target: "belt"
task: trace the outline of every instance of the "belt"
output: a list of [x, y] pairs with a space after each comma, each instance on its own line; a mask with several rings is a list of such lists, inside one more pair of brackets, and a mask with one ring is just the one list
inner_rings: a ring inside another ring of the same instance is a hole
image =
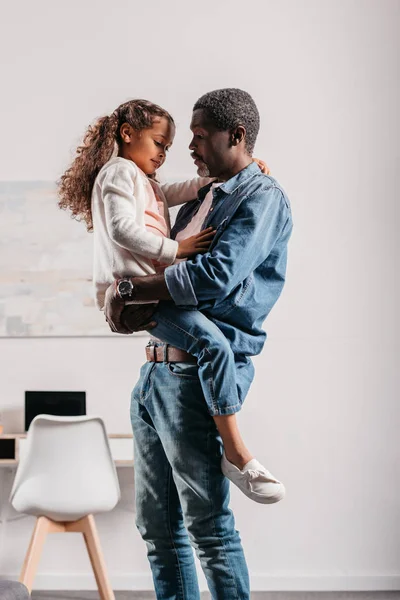
[[153, 345], [149, 346], [146, 346], [146, 356], [148, 362], [182, 362], [197, 363], [196, 358], [190, 354], [184, 351], [174, 347], [167, 344], [163, 346], [157, 346]]

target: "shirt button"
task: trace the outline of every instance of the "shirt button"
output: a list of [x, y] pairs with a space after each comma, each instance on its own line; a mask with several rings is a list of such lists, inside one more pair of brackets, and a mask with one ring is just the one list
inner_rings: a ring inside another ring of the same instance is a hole
[[210, 209], [210, 211], [211, 213], [214, 209], [212, 206]]

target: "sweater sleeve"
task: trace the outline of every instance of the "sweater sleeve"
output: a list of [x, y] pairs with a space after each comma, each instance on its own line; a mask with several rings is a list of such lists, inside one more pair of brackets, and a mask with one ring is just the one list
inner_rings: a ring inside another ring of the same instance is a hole
[[167, 200], [168, 207], [176, 206], [195, 199], [199, 190], [215, 179], [203, 177], [198, 177], [183, 182], [173, 183], [167, 183], [160, 186]]
[[[178, 248], [178, 243], [166, 237], [156, 235], [148, 231], [137, 223], [138, 210], [142, 210], [135, 195], [134, 173], [124, 165], [114, 163], [106, 172], [102, 184], [102, 196], [104, 205], [106, 226], [110, 238], [117, 244], [135, 254], [169, 265], [174, 262]], [[136, 168], [132, 164], [132, 169]]]

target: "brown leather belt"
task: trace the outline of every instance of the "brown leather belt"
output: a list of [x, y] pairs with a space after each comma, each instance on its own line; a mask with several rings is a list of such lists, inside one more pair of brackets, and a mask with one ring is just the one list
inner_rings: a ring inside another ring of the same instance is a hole
[[195, 363], [197, 362], [195, 357], [188, 353], [172, 346], [167, 344], [163, 346], [157, 346], [153, 345], [149, 346], [146, 346], [146, 356], [148, 362], [186, 362]]

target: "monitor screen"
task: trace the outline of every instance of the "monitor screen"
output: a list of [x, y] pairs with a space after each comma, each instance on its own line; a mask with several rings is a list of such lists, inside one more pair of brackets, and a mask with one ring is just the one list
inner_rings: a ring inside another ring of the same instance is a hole
[[38, 414], [45, 414], [61, 416], [77, 416], [86, 414], [86, 392], [82, 391], [25, 391], [25, 431], [28, 431], [31, 422]]

